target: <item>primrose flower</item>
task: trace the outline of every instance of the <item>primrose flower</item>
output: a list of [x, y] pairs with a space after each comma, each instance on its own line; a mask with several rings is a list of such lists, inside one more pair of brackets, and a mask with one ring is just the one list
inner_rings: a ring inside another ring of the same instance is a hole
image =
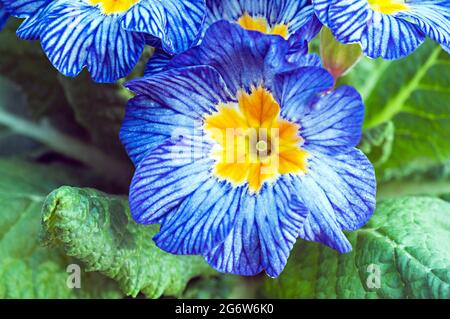
[[344, 43], [360, 43], [365, 54], [372, 58], [382, 57], [386, 59], [399, 59], [413, 52], [424, 40], [426, 36], [441, 44], [446, 51], [450, 53], [450, 0], [445, 0], [313, 0], [314, 7], [316, 14], [322, 23], [330, 28], [337, 39]]
[[278, 276], [284, 268], [291, 250], [297, 238], [321, 242], [341, 252], [351, 251], [351, 245], [342, 230], [354, 230], [365, 224], [373, 212], [375, 204], [375, 181], [373, 167], [365, 156], [355, 148], [360, 139], [364, 108], [359, 94], [352, 87], [341, 87], [332, 92], [333, 78], [325, 69], [314, 66], [303, 66], [288, 61], [289, 43], [281, 37], [243, 29], [236, 24], [220, 21], [209, 27], [202, 44], [175, 57], [169, 64], [169, 69], [152, 76], [129, 82], [125, 85], [137, 95], [129, 101], [120, 137], [136, 168], [130, 189], [130, 206], [134, 220], [144, 224], [160, 223], [161, 227], [154, 240], [161, 249], [174, 254], [199, 254], [218, 271], [246, 275], [253, 275], [265, 270], [269, 276]]
[[[290, 44], [290, 54], [294, 56], [290, 59], [294, 59], [296, 55], [305, 55], [308, 51], [308, 42], [317, 35], [322, 26], [315, 16], [313, 11], [313, 7], [310, 0], [263, 0], [259, 1], [249, 0], [206, 0], [207, 13], [203, 30], [206, 31], [209, 26], [218, 21], [224, 20], [236, 23], [245, 29], [262, 32], [262, 33], [278, 35], [288, 40]], [[155, 53], [150, 60], [146, 69], [145, 74], [147, 76], [157, 73], [165, 69], [167, 63], [173, 56], [161, 49], [157, 49]]]
[[[11, 14], [27, 18], [18, 31], [18, 36], [25, 39], [40, 40], [44, 51], [54, 66], [62, 73], [67, 76], [76, 76], [86, 65], [94, 80], [98, 82], [112, 82], [129, 74], [137, 62], [142, 52], [147, 38], [159, 38], [163, 49], [173, 54], [186, 50], [198, 36], [205, 16], [205, 5], [204, 0], [166, 0], [162, 1], [142, 0], [50, 0], [43, 1], [22, 0], [11, 1]], [[14, 10], [13, 6], [19, 2], [25, 4]], [[30, 13], [30, 8], [35, 9], [34, 13]]]

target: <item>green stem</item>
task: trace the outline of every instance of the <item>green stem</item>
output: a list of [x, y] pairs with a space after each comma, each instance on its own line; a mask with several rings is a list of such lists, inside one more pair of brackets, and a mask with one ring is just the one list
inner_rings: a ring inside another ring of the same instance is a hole
[[0, 108], [0, 124], [7, 127], [12, 131], [20, 135], [26, 136], [40, 142], [57, 151], [69, 157], [77, 160], [91, 168], [111, 181], [119, 183], [126, 186], [130, 180], [130, 166], [123, 162], [112, 158], [98, 149], [60, 132], [49, 125], [44, 123], [36, 123], [20, 118], [9, 113]]
[[[364, 124], [365, 128], [369, 128], [374, 127], [380, 124], [388, 121], [392, 119], [397, 113], [401, 112], [405, 102], [410, 97], [412, 93], [418, 86], [427, 73], [429, 69], [437, 60], [441, 51], [440, 47], [437, 47], [432, 53], [427, 60], [426, 63], [419, 68], [417, 73], [411, 79], [405, 87], [401, 89], [397, 95], [392, 99], [389, 102], [384, 109]], [[369, 92], [365, 92], [366, 95]]]

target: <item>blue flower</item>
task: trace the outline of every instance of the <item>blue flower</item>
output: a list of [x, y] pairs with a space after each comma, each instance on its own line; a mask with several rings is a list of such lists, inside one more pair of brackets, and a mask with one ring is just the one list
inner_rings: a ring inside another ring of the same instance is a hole
[[[242, 27], [249, 30], [259, 31], [263, 33], [280, 35], [289, 41], [290, 45], [290, 54], [295, 55], [295, 54], [302, 55], [307, 53], [308, 49], [308, 42], [317, 35], [322, 26], [315, 16], [313, 11], [313, 7], [310, 0], [264, 0], [260, 1], [248, 0], [206, 0], [207, 13], [205, 23], [203, 30], [205, 32], [209, 26], [218, 21], [224, 20], [237, 23]], [[172, 58], [171, 54], [162, 49], [156, 49], [155, 53], [149, 62], [145, 74], [148, 76], [159, 72], [165, 69], [167, 63]]]
[[162, 1], [148, 0], [50, 0], [43, 1], [21, 0], [11, 1], [11, 14], [27, 18], [18, 31], [19, 37], [26, 39], [40, 40], [43, 48], [53, 65], [63, 74], [69, 76], [76, 76], [86, 65], [94, 80], [98, 82], [112, 82], [129, 74], [137, 62], [143, 50], [146, 37], [160, 38], [164, 50], [173, 54], [186, 50], [199, 35], [205, 15], [205, 5], [204, 0], [166, 0]]
[[313, 0], [314, 7], [316, 14], [322, 23], [330, 28], [337, 39], [344, 43], [360, 43], [365, 54], [372, 58], [382, 57], [386, 59], [399, 59], [413, 52], [424, 40], [427, 35], [440, 44], [446, 51], [450, 53], [450, 0], [445, 0]]
[[352, 249], [342, 230], [353, 231], [365, 224], [374, 211], [376, 186], [373, 167], [365, 156], [355, 148], [360, 139], [364, 108], [360, 96], [353, 88], [344, 86], [332, 91], [333, 77], [321, 67], [311, 66], [306, 56], [303, 67], [288, 60], [289, 43], [281, 37], [245, 30], [232, 22], [220, 21], [209, 28], [201, 44], [175, 57], [169, 64], [168, 70], [152, 76], [129, 82], [125, 85], [137, 95], [129, 101], [120, 137], [136, 169], [130, 188], [130, 207], [134, 219], [141, 224], [159, 223], [162, 227], [154, 239], [159, 248], [171, 253], [202, 255], [211, 266], [222, 272], [246, 275], [253, 275], [265, 270], [269, 276], [276, 277], [281, 273], [297, 238], [321, 242], [343, 253]]

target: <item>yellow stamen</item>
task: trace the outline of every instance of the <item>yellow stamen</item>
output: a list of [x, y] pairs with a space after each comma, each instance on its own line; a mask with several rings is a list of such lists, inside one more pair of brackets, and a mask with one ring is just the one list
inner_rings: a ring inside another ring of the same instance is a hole
[[283, 23], [275, 25], [271, 27], [265, 17], [251, 17], [248, 13], [244, 13], [237, 21], [240, 26], [247, 30], [258, 31], [267, 34], [279, 35], [286, 39], [288, 38], [288, 25]]
[[406, 11], [409, 9], [404, 0], [368, 0], [369, 3], [373, 10], [386, 14], [394, 14], [398, 12]]
[[218, 178], [229, 181], [236, 185], [247, 183], [252, 192], [257, 193], [266, 181], [272, 180], [281, 174], [287, 174], [306, 173], [307, 167], [307, 157], [308, 153], [300, 148], [302, 140], [299, 134], [299, 126], [279, 117], [280, 109], [279, 105], [270, 92], [261, 86], [252, 88], [250, 93], [241, 90], [237, 95], [238, 102], [234, 104], [219, 104], [217, 112], [207, 116], [205, 120], [204, 128], [217, 143], [218, 149], [213, 155], [216, 159], [214, 173]]
[[90, 5], [100, 5], [103, 14], [108, 15], [112, 14], [126, 12], [133, 6], [140, 1], [138, 0], [89, 0]]

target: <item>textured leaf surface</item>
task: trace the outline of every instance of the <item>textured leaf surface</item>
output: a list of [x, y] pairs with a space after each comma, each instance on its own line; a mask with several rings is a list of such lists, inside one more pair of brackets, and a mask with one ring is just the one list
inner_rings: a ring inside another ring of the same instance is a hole
[[[278, 279], [266, 279], [265, 295], [269, 297], [296, 298], [450, 298], [450, 203], [437, 199], [425, 197], [407, 197], [399, 199], [386, 200], [380, 203], [373, 217], [365, 227], [348, 235], [354, 249], [351, 253], [341, 255], [323, 245], [303, 241], [297, 245], [285, 270]], [[380, 270], [380, 289], [373, 286], [373, 266]]]
[[406, 58], [397, 61], [371, 60], [365, 59], [342, 81], [355, 86], [363, 96], [366, 105], [365, 128], [373, 128], [383, 123], [391, 121], [395, 127], [395, 132], [392, 144], [392, 151], [390, 157], [378, 169], [378, 175], [384, 180], [399, 178], [410, 175], [418, 171], [426, 171], [432, 167], [441, 165], [450, 158], [450, 79], [448, 75], [450, 71], [450, 57], [437, 45], [428, 40], [414, 53]]
[[116, 298], [121, 296], [117, 285], [109, 279], [97, 273], [81, 273], [81, 289], [69, 289], [66, 284], [69, 273], [66, 272], [66, 267], [71, 264], [80, 264], [77, 260], [66, 256], [60, 249], [51, 249], [42, 246], [39, 238], [40, 228], [41, 208], [46, 194], [63, 183], [74, 182], [74, 178], [63, 172], [60, 167], [31, 164], [25, 162], [0, 160], [0, 205], [1, 209], [0, 220], [0, 298]]
[[49, 194], [43, 209], [43, 222], [44, 232], [48, 242], [58, 244], [63, 247], [67, 254], [79, 258], [87, 266], [89, 271], [98, 271], [118, 281], [122, 289], [126, 294], [136, 296], [141, 290], [147, 297], [156, 298], [164, 295], [178, 296], [182, 293], [188, 281], [192, 278], [200, 275], [213, 273], [209, 266], [199, 256], [179, 256], [166, 253], [157, 248], [151, 238], [158, 232], [158, 226], [154, 225], [146, 226], [135, 223], [131, 218], [126, 198], [111, 196], [92, 189], [84, 189], [68, 187], [62, 187]]

